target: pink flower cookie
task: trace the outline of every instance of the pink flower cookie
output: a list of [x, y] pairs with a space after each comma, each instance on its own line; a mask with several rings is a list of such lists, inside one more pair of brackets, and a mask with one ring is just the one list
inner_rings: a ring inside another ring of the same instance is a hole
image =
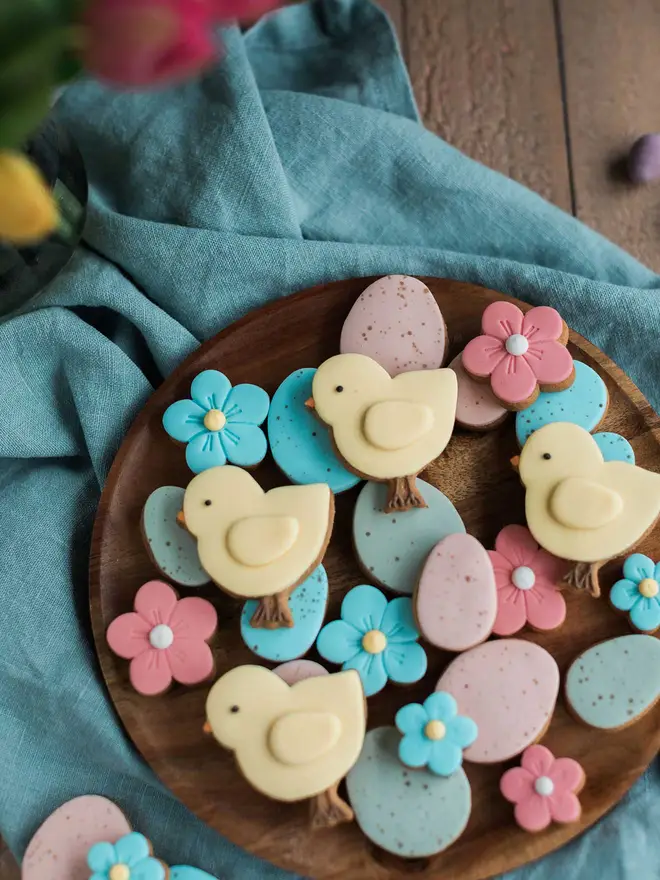
[[525, 750], [521, 759], [521, 767], [514, 767], [505, 772], [500, 781], [500, 789], [503, 796], [515, 806], [514, 814], [517, 824], [526, 831], [535, 832], [543, 830], [553, 822], [565, 824], [579, 821], [581, 814], [581, 806], [577, 795], [584, 785], [586, 777], [582, 765], [570, 758], [555, 758], [549, 749], [541, 745], [532, 745]]
[[495, 550], [488, 552], [494, 569], [497, 592], [497, 612], [493, 631], [496, 635], [507, 636], [516, 633], [527, 624], [537, 630], [551, 630], [561, 626], [566, 616], [566, 602], [557, 585], [569, 570], [570, 564], [541, 549], [527, 528], [519, 525], [509, 525], [500, 531], [495, 542]]
[[187, 597], [180, 600], [172, 587], [162, 581], [152, 580], [140, 587], [134, 599], [134, 611], [121, 615], [110, 624], [107, 633], [107, 641], [112, 651], [120, 657], [130, 660], [130, 681], [137, 692], [143, 695], [157, 695], [167, 690], [173, 680], [184, 685], [194, 685], [210, 678], [214, 670], [213, 654], [207, 642], [215, 633], [217, 626], [217, 615], [212, 603], [198, 597]]
[[493, 393], [503, 405], [512, 410], [524, 409], [535, 401], [540, 389], [546, 391], [559, 391], [571, 386], [575, 375], [573, 361], [566, 347], [568, 329], [557, 311], [549, 307], [535, 307], [524, 314], [514, 303], [499, 301], [488, 305], [482, 316], [482, 335], [470, 341], [463, 352], [462, 361], [464, 369], [476, 379], [489, 379]]

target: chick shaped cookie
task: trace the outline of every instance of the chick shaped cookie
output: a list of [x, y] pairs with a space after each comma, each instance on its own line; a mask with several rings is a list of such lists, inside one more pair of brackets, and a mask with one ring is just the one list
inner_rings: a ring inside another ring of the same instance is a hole
[[290, 686], [274, 672], [259, 666], [248, 665], [233, 668], [218, 680], [209, 693], [206, 704], [207, 723], [205, 727], [221, 745], [233, 752], [242, 774], [255, 789], [274, 800], [292, 802], [312, 798], [311, 821], [313, 828], [330, 827], [353, 819], [353, 811], [337, 794], [338, 784], [357, 761], [364, 741], [366, 726], [366, 704], [359, 674], [354, 670], [308, 678]]
[[387, 512], [427, 506], [416, 485], [416, 475], [442, 453], [450, 440], [454, 424], [457, 404], [457, 381], [455, 373], [449, 369], [424, 370], [404, 373], [392, 378], [383, 367], [369, 357], [358, 354], [342, 354], [329, 359], [319, 367], [313, 381], [313, 396], [307, 404], [314, 407], [321, 420], [330, 426], [336, 448], [350, 469], [363, 478], [388, 484]]
[[180, 521], [196, 539], [201, 565], [219, 587], [234, 597], [261, 600], [251, 620], [251, 626], [271, 628], [294, 625], [287, 599], [293, 589], [305, 580], [321, 561], [330, 538], [334, 516], [334, 498], [327, 484], [279, 487], [265, 492], [247, 470], [231, 466], [221, 466], [206, 470], [194, 478], [186, 489]]
[[526, 490], [526, 517], [529, 530], [542, 548], [556, 556], [577, 563], [564, 579], [564, 583], [577, 589], [586, 589], [595, 597], [600, 595], [598, 572], [605, 562], [633, 548], [653, 526], [660, 515], [660, 475], [623, 461], [605, 461], [598, 443], [584, 428], [571, 423], [557, 422], [541, 427], [526, 441], [520, 456], [512, 459]]

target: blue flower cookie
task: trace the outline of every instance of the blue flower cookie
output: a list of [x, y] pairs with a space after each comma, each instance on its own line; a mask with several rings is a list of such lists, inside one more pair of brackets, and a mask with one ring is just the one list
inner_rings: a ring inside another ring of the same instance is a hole
[[433, 773], [440, 776], [450, 776], [461, 767], [463, 759], [463, 750], [473, 744], [478, 735], [477, 725], [470, 717], [458, 715], [457, 702], [451, 694], [439, 691], [434, 693], [425, 700], [423, 705], [412, 703], [401, 708], [396, 714], [395, 725], [403, 735], [398, 751], [399, 757], [403, 764], [412, 768], [426, 767]]
[[148, 840], [141, 833], [131, 832], [121, 838], [113, 844], [109, 842], [100, 842], [93, 845], [89, 851], [87, 861], [92, 873], [90, 880], [138, 880], [165, 880], [168, 872], [163, 863], [151, 856], [151, 848]]
[[243, 467], [250, 467], [259, 464], [266, 455], [267, 445], [265, 434], [260, 427], [267, 417], [270, 403], [268, 394], [258, 386], [247, 384], [232, 387], [228, 378], [221, 371], [207, 370], [196, 376], [191, 385], [191, 399], [177, 401], [168, 407], [163, 416], [163, 425], [166, 431], [174, 440], [187, 444], [186, 453], [187, 464], [194, 473], [199, 473], [209, 468], [229, 463]]
[[627, 557], [623, 566], [623, 577], [613, 585], [610, 594], [610, 602], [618, 610], [628, 612], [631, 625], [636, 629], [645, 633], [652, 633], [660, 628], [660, 563], [656, 564], [648, 557], [642, 554], [636, 553]]

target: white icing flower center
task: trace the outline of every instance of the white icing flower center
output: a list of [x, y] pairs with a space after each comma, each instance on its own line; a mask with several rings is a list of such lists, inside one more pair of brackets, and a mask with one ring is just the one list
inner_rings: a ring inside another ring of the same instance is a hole
[[204, 426], [208, 431], [213, 432], [221, 431], [225, 427], [226, 421], [226, 417], [222, 411], [215, 409], [211, 409], [206, 414], [203, 421]]
[[442, 740], [446, 734], [446, 727], [444, 723], [438, 720], [432, 720], [427, 723], [424, 729], [424, 733], [427, 738], [434, 741]]
[[363, 637], [362, 642], [362, 647], [367, 653], [374, 654], [382, 653], [387, 645], [387, 639], [384, 633], [376, 629], [368, 631]]
[[160, 650], [169, 648], [172, 644], [174, 640], [174, 635], [172, 630], [167, 624], [158, 624], [149, 632], [149, 641], [152, 647]]
[[654, 579], [650, 578], [645, 578], [639, 583], [638, 587], [639, 593], [646, 598], [652, 598], [657, 596], [660, 589], [658, 582]]
[[542, 796], [549, 796], [553, 794], [554, 790], [554, 783], [548, 776], [541, 776], [535, 780], [534, 786], [536, 793]]
[[510, 355], [517, 356], [525, 355], [529, 347], [529, 343], [526, 337], [521, 334], [513, 334], [507, 338], [505, 345], [507, 351]]
[[517, 589], [526, 591], [532, 588], [535, 584], [536, 577], [534, 572], [529, 566], [519, 566], [513, 570], [511, 577], [512, 582]]
[[108, 875], [108, 880], [130, 880], [130, 868], [125, 864], [117, 864], [110, 868]]

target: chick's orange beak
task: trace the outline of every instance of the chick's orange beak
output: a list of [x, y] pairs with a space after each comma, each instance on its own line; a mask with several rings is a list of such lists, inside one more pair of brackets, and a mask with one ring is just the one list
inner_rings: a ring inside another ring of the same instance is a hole
[[186, 523], [184, 514], [183, 510], [181, 510], [177, 513], [176, 518], [177, 524], [181, 527], [185, 529], [186, 527]]
[[212, 733], [211, 725], [210, 725], [208, 721], [206, 721], [203, 726], [202, 731], [203, 729], [203, 733], [208, 735]]
[[518, 473], [520, 461], [520, 457], [521, 456], [517, 455], [510, 459], [510, 463], [513, 469]]
[[313, 397], [309, 397], [305, 402], [305, 406], [310, 409], [315, 409], [315, 402]]

